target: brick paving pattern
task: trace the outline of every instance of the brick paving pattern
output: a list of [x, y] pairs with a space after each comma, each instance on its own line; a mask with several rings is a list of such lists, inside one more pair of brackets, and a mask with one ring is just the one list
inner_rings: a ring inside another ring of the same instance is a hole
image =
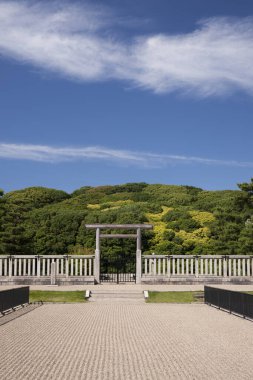
[[91, 379], [107, 380], [190, 379], [237, 379], [253, 379], [253, 323], [243, 319], [204, 305], [134, 304], [93, 303], [82, 304], [62, 304], [44, 305], [0, 327], [0, 380], [7, 380]]

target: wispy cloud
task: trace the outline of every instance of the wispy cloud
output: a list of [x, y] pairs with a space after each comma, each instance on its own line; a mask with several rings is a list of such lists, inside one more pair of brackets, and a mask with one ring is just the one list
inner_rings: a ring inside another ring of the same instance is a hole
[[169, 165], [182, 164], [199, 164], [238, 167], [248, 167], [253, 168], [253, 162], [246, 162], [234, 160], [226, 160], [212, 159], [200, 157], [166, 154], [159, 154], [144, 152], [139, 152], [126, 150], [112, 149], [104, 147], [93, 146], [89, 147], [57, 147], [42, 145], [16, 144], [10, 144], [0, 143], [0, 158], [9, 159], [26, 160], [49, 163], [57, 163], [69, 161], [86, 161], [84, 160], [108, 161], [116, 164], [133, 165], [146, 168], [161, 168]]
[[96, 7], [90, 3], [75, 5], [65, 0], [60, 7], [59, 2], [5, 1], [0, 1], [0, 54], [80, 81], [123, 80], [132, 85], [159, 93], [178, 91], [185, 93], [193, 93], [203, 97], [228, 94], [239, 89], [252, 95], [253, 91], [253, 20], [249, 18], [242, 19], [220, 18], [213, 18], [200, 22], [192, 33], [173, 35], [164, 34], [144, 36], [138, 36], [128, 41], [119, 39], [117, 32], [113, 33], [115, 22], [109, 10], [102, 7]]

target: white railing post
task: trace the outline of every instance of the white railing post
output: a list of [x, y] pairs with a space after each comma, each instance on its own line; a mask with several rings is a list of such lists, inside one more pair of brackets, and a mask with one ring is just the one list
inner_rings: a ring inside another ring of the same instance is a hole
[[232, 268], [232, 274], [233, 276], [237, 276], [237, 267], [236, 263], [237, 265], [236, 260], [234, 257], [232, 260], [232, 266], [233, 270]]
[[65, 257], [65, 275], [67, 279], [69, 276], [69, 259], [68, 255], [66, 256]]
[[21, 276], [22, 276], [22, 258], [19, 258], [18, 261], [18, 275]]
[[195, 277], [198, 278], [199, 276], [199, 260], [198, 256], [195, 256]]
[[9, 278], [13, 277], [12, 276], [12, 256], [9, 256], [8, 260], [9, 274]]
[[78, 276], [78, 259], [75, 259], [75, 264], [74, 262], [75, 266], [75, 276]]
[[222, 276], [222, 259], [218, 259], [219, 271], [219, 276]]
[[193, 275], [194, 273], [194, 260], [192, 257], [190, 260], [190, 274]]
[[156, 275], [156, 260], [154, 257], [153, 262], [153, 275]]
[[217, 260], [215, 257], [214, 262], [214, 275], [217, 276]]
[[184, 270], [185, 258], [182, 258], [181, 261], [181, 274], [184, 275]]
[[237, 268], [238, 276], [241, 276], [241, 260], [239, 257], [237, 264]]
[[50, 275], [51, 279], [51, 285], [55, 285], [56, 283], [56, 264], [53, 260], [51, 263], [51, 277]]
[[168, 256], [167, 261], [167, 275], [170, 276], [171, 276], [171, 258], [172, 257]]
[[245, 260], [243, 257], [242, 262], [242, 275], [244, 278], [245, 274]]
[[87, 276], [88, 270], [87, 272], [87, 267], [88, 261], [89, 260], [85, 259], [84, 266], [84, 275]]
[[144, 261], [144, 274], [147, 275], [148, 271], [148, 259], [145, 258]]
[[166, 273], [166, 259], [165, 258], [163, 259], [162, 260], [163, 265], [162, 263], [163, 270], [163, 275], [167, 274]]
[[213, 260], [211, 259], [209, 259], [209, 275], [213, 275]]
[[187, 256], [186, 261], [186, 275], [189, 275], [189, 260]]
[[228, 256], [228, 276], [231, 277], [232, 275], [232, 263], [230, 258]]
[[80, 269], [79, 275], [82, 276], [83, 274], [83, 261], [81, 258], [79, 261], [79, 271]]
[[89, 259], [89, 275], [92, 275], [93, 271], [93, 267], [94, 261], [95, 260]]
[[37, 277], [40, 277], [40, 264], [41, 262], [39, 254], [37, 257]]
[[14, 276], [17, 276], [17, 258], [14, 258]]
[[225, 256], [223, 256], [223, 277], [227, 277], [227, 257]]
[[247, 261], [247, 276], [250, 276], [250, 258], [248, 258]]

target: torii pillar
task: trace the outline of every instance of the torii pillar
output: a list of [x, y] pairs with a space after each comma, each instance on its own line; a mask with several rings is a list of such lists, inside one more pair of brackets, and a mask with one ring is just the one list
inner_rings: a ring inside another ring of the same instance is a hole
[[96, 228], [96, 243], [95, 256], [94, 269], [94, 273], [95, 283], [100, 283], [100, 228], [98, 228], [100, 227]]
[[142, 260], [141, 239], [141, 228], [137, 228], [137, 236], [136, 253], [136, 284], [140, 284], [141, 283], [142, 269]]

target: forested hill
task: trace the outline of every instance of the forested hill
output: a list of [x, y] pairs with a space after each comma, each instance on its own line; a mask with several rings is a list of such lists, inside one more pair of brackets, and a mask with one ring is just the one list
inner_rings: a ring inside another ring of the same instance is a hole
[[[115, 186], [83, 187], [70, 194], [62, 191], [40, 187], [33, 187], [7, 193], [0, 192], [0, 254], [73, 254], [93, 253], [95, 244], [94, 231], [88, 231], [84, 228], [85, 223], [150, 223], [154, 225], [154, 231], [145, 233], [143, 240], [143, 250], [147, 253], [151, 252], [169, 254], [253, 254], [253, 184], [252, 179], [250, 184], [240, 184], [240, 189], [232, 191], [205, 191], [199, 188], [187, 186], [159, 185], [151, 185], [144, 183], [132, 183]], [[108, 251], [135, 250], [135, 241], [104, 239], [102, 249]]]

